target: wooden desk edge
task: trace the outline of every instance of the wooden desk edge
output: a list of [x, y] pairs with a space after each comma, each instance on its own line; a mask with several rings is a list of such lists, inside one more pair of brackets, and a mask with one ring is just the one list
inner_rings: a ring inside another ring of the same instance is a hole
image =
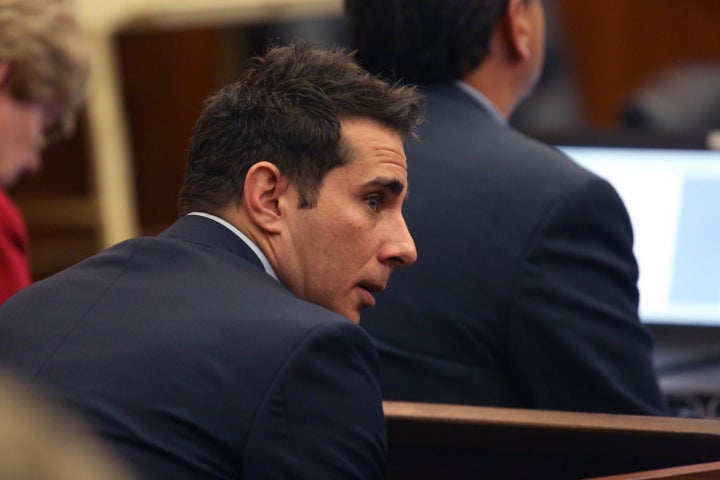
[[630, 433], [682, 433], [720, 436], [720, 421], [707, 419], [694, 419], [594, 413], [553, 411], [443, 404], [383, 401], [385, 416], [388, 422], [425, 422], [441, 424], [459, 424], [483, 426], [496, 425], [543, 429], [597, 431], [626, 431]]
[[665, 479], [669, 480], [674, 479], [703, 479], [707, 480], [720, 478], [720, 462], [709, 462], [705, 463], [651, 470], [646, 471], [615, 475], [600, 477], [593, 477], [585, 480], [638, 480]]

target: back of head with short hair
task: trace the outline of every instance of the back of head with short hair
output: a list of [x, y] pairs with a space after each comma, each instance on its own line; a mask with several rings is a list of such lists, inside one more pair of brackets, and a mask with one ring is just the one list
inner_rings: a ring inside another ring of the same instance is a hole
[[495, 25], [505, 12], [509, 0], [345, 0], [345, 9], [348, 20], [352, 44], [358, 50], [357, 59], [370, 72], [411, 83], [428, 84], [459, 79], [480, 65], [487, 55], [491, 34]]
[[300, 207], [313, 207], [321, 183], [327, 171], [348, 161], [342, 147], [340, 122], [345, 118], [362, 117], [372, 119], [390, 128], [403, 137], [411, 136], [415, 125], [420, 121], [420, 95], [411, 87], [392, 85], [369, 74], [356, 64], [351, 54], [339, 49], [318, 49], [304, 41], [273, 48], [263, 56], [251, 59], [240, 79], [210, 98], [196, 125], [190, 144], [184, 183], [180, 192], [179, 211], [181, 215], [196, 210], [212, 213], [227, 205], [240, 203], [246, 174], [252, 165], [261, 161], [270, 161], [297, 185], [300, 196]]
[[81, 29], [68, 3], [64, 0], [0, 0], [0, 61], [9, 63], [9, 76], [6, 86], [13, 98], [21, 102], [53, 105], [58, 110], [57, 127], [64, 135], [70, 134], [74, 126], [75, 113], [84, 100], [86, 82], [89, 70], [89, 61], [85, 40]]

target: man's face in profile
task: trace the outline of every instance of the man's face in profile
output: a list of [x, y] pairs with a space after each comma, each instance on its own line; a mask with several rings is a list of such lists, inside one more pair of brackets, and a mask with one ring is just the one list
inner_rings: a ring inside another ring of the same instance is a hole
[[356, 118], [342, 121], [343, 140], [349, 152], [349, 162], [329, 171], [323, 179], [315, 207], [292, 210], [288, 220], [288, 253], [278, 266], [278, 273], [284, 284], [298, 297], [325, 307], [348, 318], [355, 323], [359, 322], [361, 310], [376, 305], [372, 293], [384, 290], [393, 267], [412, 264], [416, 258], [415, 246], [406, 226], [401, 209], [407, 190], [407, 165], [401, 139], [395, 132], [372, 120]]

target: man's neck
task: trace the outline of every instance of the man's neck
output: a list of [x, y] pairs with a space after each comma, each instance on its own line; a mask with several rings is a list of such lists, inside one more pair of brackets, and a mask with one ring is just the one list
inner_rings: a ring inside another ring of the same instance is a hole
[[519, 102], [521, 96], [518, 92], [515, 79], [507, 70], [499, 68], [493, 68], [492, 61], [489, 57], [485, 63], [471, 72], [464, 76], [461, 80], [466, 84], [484, 96], [496, 109], [505, 119], [509, 118]]

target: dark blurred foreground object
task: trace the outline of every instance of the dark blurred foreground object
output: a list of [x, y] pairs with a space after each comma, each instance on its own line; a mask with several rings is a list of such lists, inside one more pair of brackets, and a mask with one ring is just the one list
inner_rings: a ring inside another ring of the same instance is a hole
[[720, 63], [688, 63], [666, 70], [655, 77], [633, 94], [621, 113], [623, 124], [630, 127], [661, 132], [707, 131], [720, 127]]

